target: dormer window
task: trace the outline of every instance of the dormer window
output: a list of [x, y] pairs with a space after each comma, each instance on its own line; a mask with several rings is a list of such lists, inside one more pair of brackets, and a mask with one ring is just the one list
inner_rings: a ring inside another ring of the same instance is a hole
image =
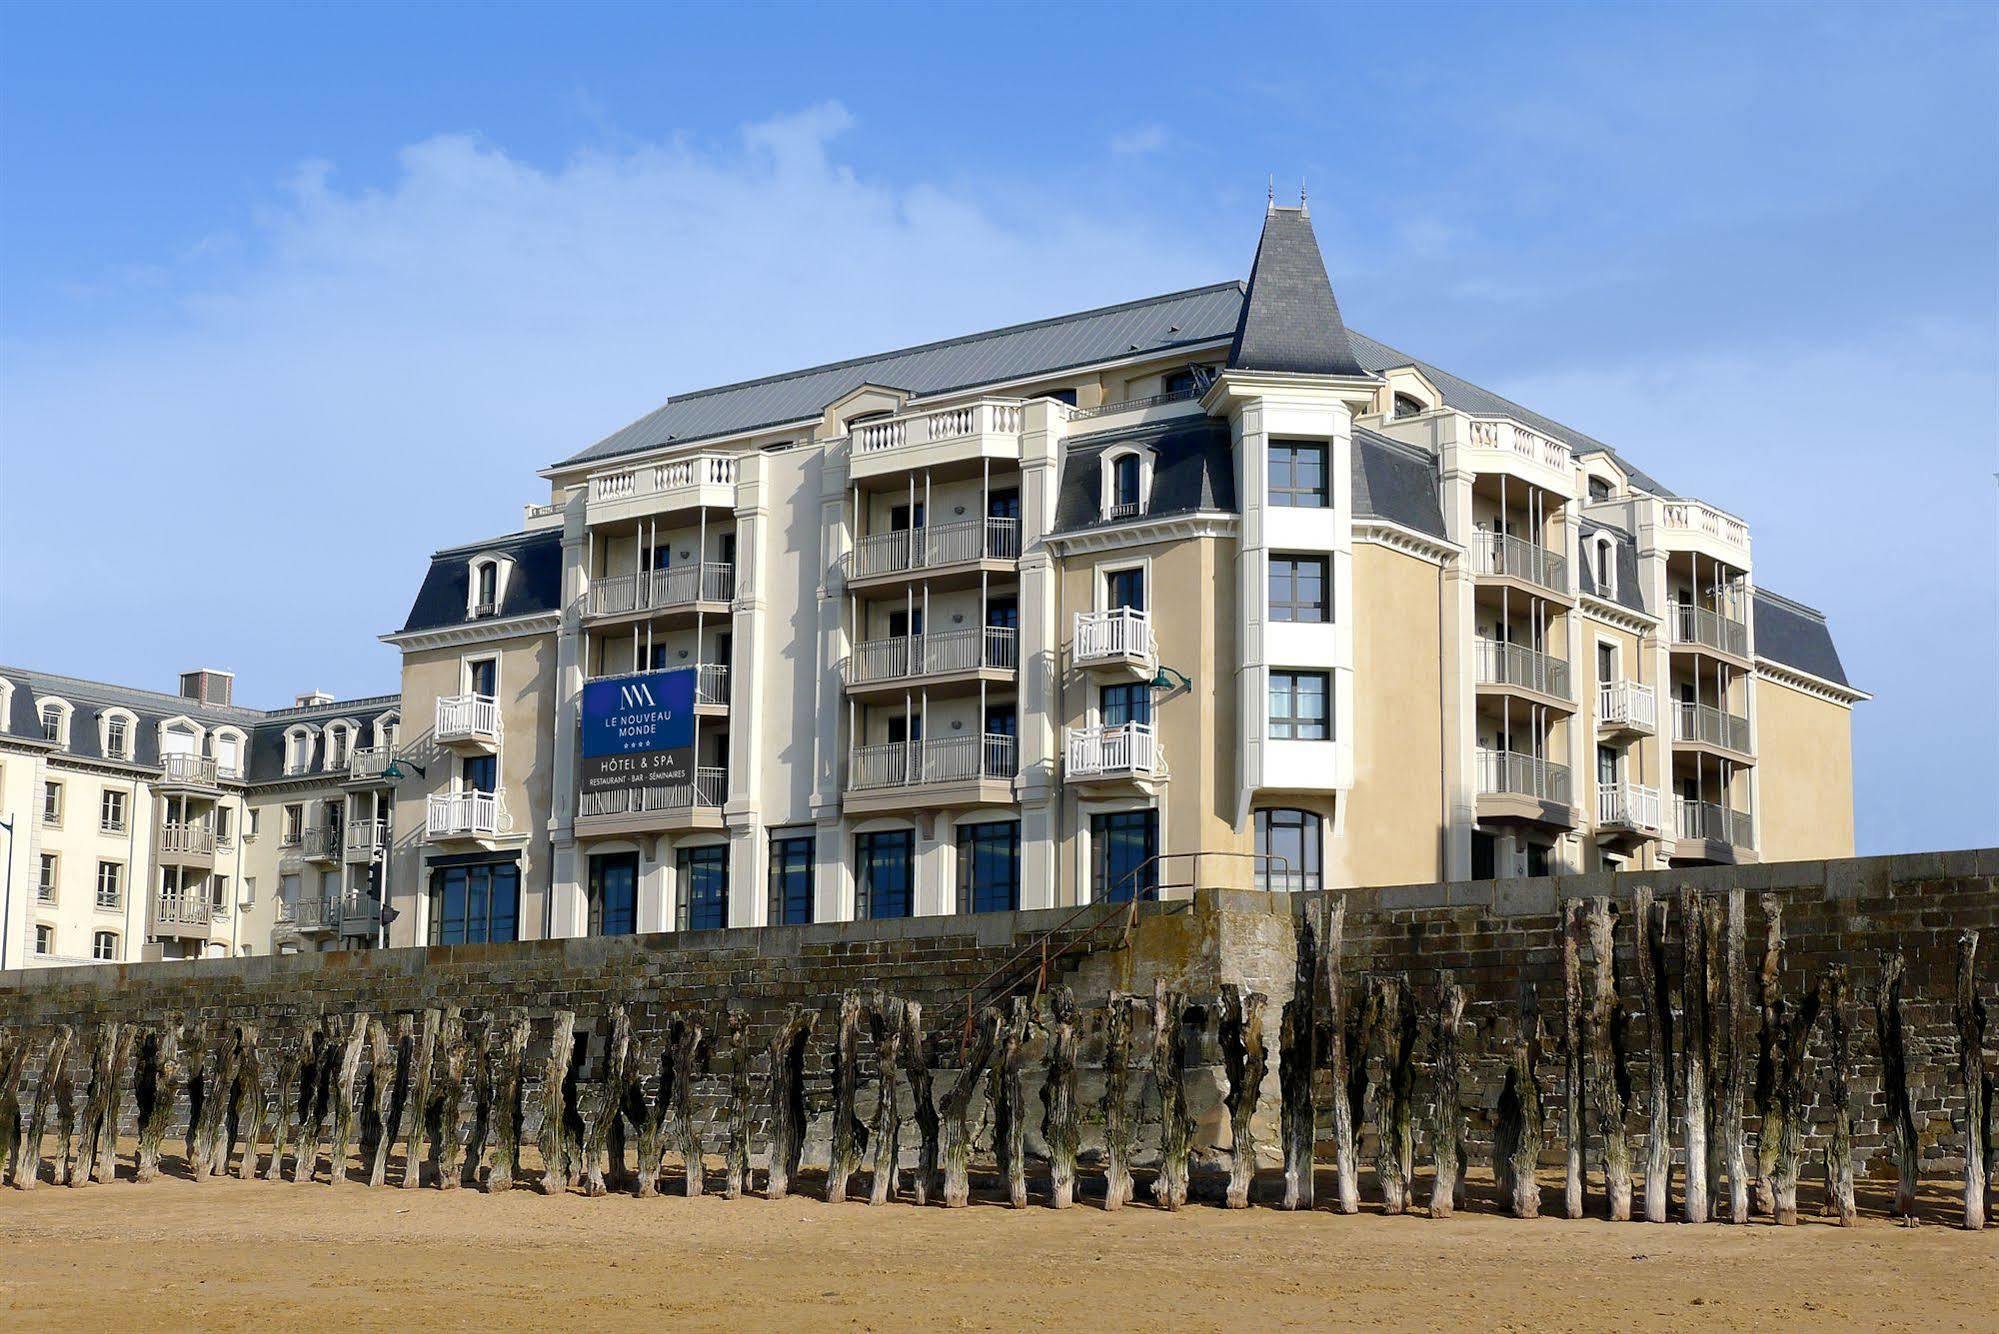
[[62, 745], [67, 712], [61, 703], [54, 701], [47, 701], [40, 706], [40, 717], [43, 740]]
[[225, 778], [240, 779], [243, 775], [243, 741], [241, 735], [233, 731], [219, 731], [211, 736], [219, 775]]
[[1150, 477], [1150, 457], [1138, 449], [1124, 449], [1111, 452], [1105, 459], [1104, 474], [1103, 517], [1111, 521], [1137, 517], [1144, 509]]
[[106, 758], [118, 760], [127, 760], [131, 758], [132, 718], [124, 713], [110, 713], [104, 717], [103, 752]]
[[1614, 539], [1607, 535], [1599, 534], [1594, 541], [1595, 569], [1595, 581], [1599, 595], [1608, 598], [1615, 598], [1617, 591], [1616, 564], [1616, 544]]
[[1587, 480], [1589, 501], [1594, 502], [1608, 501], [1612, 496], [1612, 488], [1610, 482], [1603, 478], [1592, 475]]
[[1427, 405], [1413, 395], [1397, 392], [1393, 397], [1393, 418], [1400, 419], [1417, 416], [1428, 410]]
[[476, 583], [473, 616], [489, 616], [496, 613], [498, 601], [498, 568], [496, 562], [482, 562], [476, 569]]
[[341, 770], [347, 766], [350, 747], [350, 729], [343, 725], [328, 727], [326, 734], [325, 769], [330, 772]]
[[312, 751], [312, 734], [308, 729], [296, 728], [286, 733], [285, 774], [290, 775], [305, 773], [310, 767]]

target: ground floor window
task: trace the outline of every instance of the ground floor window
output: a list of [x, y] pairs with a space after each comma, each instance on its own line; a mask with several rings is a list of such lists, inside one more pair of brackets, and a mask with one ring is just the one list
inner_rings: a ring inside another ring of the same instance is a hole
[[118, 939], [114, 933], [100, 930], [93, 935], [92, 959], [99, 961], [113, 961], [117, 959]]
[[958, 826], [958, 912], [1016, 911], [1019, 907], [1020, 873], [1020, 828], [1018, 820]]
[[638, 879], [638, 854], [633, 852], [594, 855], [590, 858], [588, 891], [589, 935], [635, 935]]
[[1094, 900], [1125, 902], [1136, 897], [1147, 901], [1156, 898], [1158, 877], [1155, 858], [1158, 850], [1157, 810], [1148, 808], [1140, 810], [1104, 813], [1091, 816], [1092, 887]]
[[914, 883], [913, 832], [909, 830], [889, 830], [864, 833], [856, 835], [856, 919], [899, 918], [912, 916]]
[[770, 895], [768, 921], [778, 925], [811, 924], [814, 915], [815, 839], [811, 834], [772, 836], [770, 850]]
[[503, 943], [517, 940], [519, 897], [519, 870], [516, 864], [509, 862], [435, 867], [431, 874], [429, 944]]
[[717, 844], [679, 850], [678, 861], [680, 891], [679, 900], [679, 925], [681, 930], [708, 930], [725, 928], [728, 923], [728, 845]]
[[1551, 845], [1529, 842], [1525, 846], [1526, 875], [1530, 877], [1545, 877], [1551, 874], [1551, 857], [1553, 850]]
[[1258, 887], [1265, 890], [1316, 891], [1323, 887], [1322, 860], [1322, 817], [1313, 812], [1294, 809], [1273, 809], [1255, 811], [1255, 820]]
[[1471, 836], [1471, 878], [1478, 880], [1494, 879], [1497, 875], [1497, 848], [1494, 836], [1486, 832], [1474, 831]]

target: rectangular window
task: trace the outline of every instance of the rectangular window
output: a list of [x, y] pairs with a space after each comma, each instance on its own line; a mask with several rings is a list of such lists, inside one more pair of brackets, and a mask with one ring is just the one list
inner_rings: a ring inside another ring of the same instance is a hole
[[1615, 682], [1618, 678], [1617, 647], [1612, 643], [1600, 641], [1597, 645], [1597, 671], [1599, 683], [1607, 685]]
[[1104, 813], [1091, 816], [1092, 889], [1094, 901], [1128, 902], [1135, 897], [1148, 901], [1157, 897], [1157, 810], [1148, 808], [1140, 810]]
[[1255, 811], [1259, 887], [1266, 890], [1315, 891], [1323, 887], [1322, 860], [1322, 818], [1316, 813], [1292, 808]]
[[1471, 837], [1471, 877], [1476, 880], [1489, 880], [1496, 878], [1497, 862], [1497, 846], [1495, 837], [1488, 833], [1474, 831]]
[[95, 961], [115, 961], [117, 957], [117, 937], [113, 932], [99, 931], [94, 934], [92, 956]]
[[1101, 687], [1099, 704], [1100, 722], [1103, 727], [1115, 727], [1130, 724], [1149, 724], [1151, 720], [1151, 688], [1143, 683], [1121, 683]]
[[45, 853], [40, 855], [39, 876], [37, 884], [37, 899], [47, 904], [55, 901], [58, 876], [58, 859], [56, 854]]
[[1599, 787], [1603, 789], [1615, 788], [1619, 781], [1619, 754], [1614, 748], [1606, 746], [1597, 746], [1597, 774]]
[[106, 750], [109, 758], [118, 759], [129, 759], [129, 726], [125, 718], [115, 715], [106, 722]]
[[1105, 605], [1107, 610], [1126, 609], [1143, 612], [1147, 606], [1144, 566], [1107, 571], [1104, 575], [1105, 589]]
[[1272, 621], [1322, 623], [1329, 620], [1328, 561], [1324, 556], [1271, 556], [1269, 563], [1269, 616]]
[[890, 830], [856, 834], [856, 919], [910, 917], [913, 912], [914, 869], [913, 864], [913, 830]]
[[50, 742], [59, 742], [61, 737], [62, 713], [58, 707], [52, 705], [44, 708], [41, 713], [42, 732], [44, 740]]
[[301, 841], [303, 821], [303, 804], [288, 804], [283, 809], [282, 836], [281, 841], [286, 846], [295, 846]]
[[958, 912], [1018, 911], [1019, 905], [1020, 869], [1020, 826], [1018, 820], [958, 826], [957, 834]]
[[589, 860], [588, 913], [588, 935], [635, 935], [638, 879], [638, 854], [634, 852], [619, 853], [594, 855]]
[[497, 696], [497, 659], [487, 658], [473, 661], [467, 664], [468, 693], [478, 696], [492, 698]]
[[96, 890], [96, 905], [99, 909], [116, 910], [122, 906], [122, 888], [123, 866], [119, 862], [99, 861]]
[[62, 817], [63, 793], [62, 785], [57, 782], [45, 782], [44, 787], [42, 809], [42, 822], [47, 825], [59, 825]]
[[55, 928], [48, 924], [38, 924], [35, 929], [35, 953], [39, 956], [53, 955], [55, 951]]
[[245, 839], [253, 839], [257, 837], [260, 829], [260, 811], [254, 807], [246, 811], [245, 822]]
[[246, 909], [254, 906], [256, 901], [256, 877], [245, 877], [243, 884], [242, 905]]
[[1271, 671], [1270, 676], [1270, 736], [1275, 739], [1326, 740], [1331, 738], [1328, 673], [1319, 672]]
[[295, 873], [281, 876], [280, 895], [282, 901], [296, 909], [301, 902], [302, 884], [301, 877]]
[[814, 835], [772, 835], [770, 849], [770, 894], [768, 920], [773, 925], [798, 925], [811, 923], [814, 917], [815, 847]]
[[217, 804], [214, 816], [214, 827], [215, 837], [218, 843], [229, 843], [232, 838], [232, 810], [227, 805]]
[[1529, 877], [1547, 877], [1550, 873], [1550, 855], [1552, 850], [1549, 845], [1529, 842], [1525, 845], [1526, 873]]
[[1268, 503], [1274, 507], [1328, 508], [1331, 503], [1327, 463], [1328, 451], [1324, 443], [1272, 442], [1269, 447]]
[[680, 889], [678, 918], [680, 930], [712, 930], [728, 926], [728, 845], [718, 844], [681, 850], [678, 856]]
[[123, 833], [126, 827], [126, 795], [123, 791], [108, 789], [102, 793], [100, 823], [102, 831], [108, 833]]
[[462, 760], [462, 787], [464, 791], [491, 794], [497, 790], [497, 757], [492, 755], [468, 756]]
[[432, 872], [429, 944], [450, 944], [511, 942], [516, 938], [519, 892], [519, 869], [514, 863], [442, 867]]

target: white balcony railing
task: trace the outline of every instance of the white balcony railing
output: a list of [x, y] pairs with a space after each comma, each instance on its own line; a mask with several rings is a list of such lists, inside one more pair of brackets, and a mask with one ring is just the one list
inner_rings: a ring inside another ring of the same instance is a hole
[[387, 848], [389, 838], [389, 822], [385, 819], [376, 818], [358, 820], [347, 826], [345, 844], [349, 855], [370, 854], [377, 849]]
[[862, 537], [845, 557], [847, 577], [858, 578], [923, 570], [984, 559], [1016, 561], [1020, 553], [1020, 523], [1011, 517], [987, 519], [890, 531]]
[[1563, 805], [1571, 804], [1572, 781], [1569, 767], [1543, 758], [1515, 752], [1481, 748], [1477, 753], [1477, 779], [1479, 795], [1518, 795]]
[[1156, 736], [1152, 725], [1143, 723], [1066, 728], [1065, 769], [1070, 778], [1088, 778], [1115, 775], [1151, 776], [1156, 773], [1159, 758]]
[[591, 479], [591, 499], [595, 501], [625, 500], [654, 495], [670, 497], [670, 493], [709, 485], [730, 487], [736, 483], [737, 459], [727, 455], [697, 455], [692, 457], [605, 474]]
[[1626, 727], [1654, 732], [1657, 728], [1657, 700], [1653, 687], [1633, 682], [1621, 681], [1600, 685], [1598, 693], [1598, 720], [1600, 725]]
[[463, 694], [438, 698], [436, 703], [435, 734], [438, 742], [475, 741], [496, 743], [500, 740], [501, 724], [497, 700], [491, 696], [475, 694]]
[[211, 787], [216, 785], [218, 772], [216, 758], [184, 753], [169, 753], [162, 756], [162, 773], [161, 783], [165, 785]]
[[1011, 671], [1018, 666], [1018, 632], [1012, 627], [987, 626], [912, 636], [898, 636], [859, 643], [846, 663], [846, 681], [851, 686], [986, 668]]
[[1560, 699], [1571, 699], [1569, 663], [1521, 645], [1481, 638], [1476, 641], [1477, 684], [1518, 686]]
[[1671, 607], [1668, 623], [1673, 643], [1677, 645], [1699, 645], [1744, 658], [1748, 657], [1748, 628], [1744, 622], [1718, 611], [1688, 603], [1674, 603]]
[[227, 907], [216, 904], [205, 894], [163, 893], [155, 896], [153, 902], [153, 921], [155, 925], [206, 926], [212, 922], [227, 919]]
[[1662, 502], [1661, 526], [1669, 532], [1684, 532], [1708, 537], [1741, 551], [1746, 556], [1750, 548], [1749, 526], [1741, 519], [1699, 500], [1681, 499]]
[[1468, 423], [1468, 441], [1473, 447], [1506, 451], [1542, 466], [1565, 472], [1572, 468], [1572, 453], [1567, 445], [1506, 418], [1469, 418]]
[[380, 776], [394, 759], [394, 747], [376, 746], [356, 749], [350, 757], [348, 769], [350, 779], [368, 779]]
[[1023, 405], [1021, 400], [983, 399], [970, 404], [906, 414], [854, 426], [850, 433], [854, 453], [864, 455], [987, 434], [1019, 434], [1023, 425]]
[[1662, 814], [1661, 793], [1655, 788], [1623, 782], [1598, 786], [1597, 823], [1599, 827], [1621, 827], [1654, 834], [1662, 832]]
[[1018, 772], [1017, 738], [1000, 734], [987, 734], [857, 747], [851, 752], [848, 787], [853, 792], [971, 781], [978, 779], [1012, 779]]
[[1129, 608], [1076, 613], [1074, 625], [1074, 659], [1080, 665], [1110, 660], [1135, 659], [1151, 662], [1154, 656], [1154, 642], [1148, 612]]
[[726, 664], [700, 663], [697, 669], [696, 704], [726, 706], [730, 701], [731, 668]]
[[215, 837], [212, 828], [203, 825], [180, 823], [167, 823], [159, 827], [159, 849], [164, 853], [199, 855], [212, 854], [215, 847]]
[[434, 838], [494, 837], [511, 832], [511, 821], [503, 799], [496, 794], [479, 792], [456, 792], [430, 795], [427, 802], [426, 821], [428, 837]]
[[1569, 585], [1567, 558], [1547, 548], [1512, 535], [1490, 531], [1480, 531], [1474, 535], [1473, 551], [1474, 571], [1478, 575], [1501, 576], [1517, 578], [1558, 594], [1567, 594]]
[[1748, 812], [1735, 811], [1719, 803], [1688, 800], [1677, 796], [1674, 800], [1675, 814], [1675, 832], [1678, 838], [1704, 840], [1746, 849], [1753, 848], [1753, 820]]
[[1745, 717], [1730, 714], [1716, 707], [1684, 701], [1675, 701], [1673, 713], [1674, 718], [1673, 737], [1674, 741], [1713, 745], [1742, 754], [1751, 754], [1749, 720]]
[[727, 603], [735, 597], [735, 572], [733, 564], [718, 562], [699, 562], [641, 573], [601, 577], [591, 582], [585, 608], [590, 615], [615, 615], [648, 610], [669, 610], [693, 606], [700, 602]]
[[696, 769], [693, 783], [657, 785], [606, 793], [584, 793], [579, 796], [578, 814], [582, 817], [685, 811], [696, 809], [719, 809], [726, 800], [727, 783], [726, 768], [702, 766]]

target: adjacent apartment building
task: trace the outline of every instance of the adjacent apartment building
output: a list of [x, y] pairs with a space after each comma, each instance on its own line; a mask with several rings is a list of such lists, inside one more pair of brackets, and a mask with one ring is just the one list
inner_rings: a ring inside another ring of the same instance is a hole
[[[1662, 483], [1606, 445], [1345, 328], [1306, 210], [1271, 207], [1248, 279], [684, 395], [542, 473], [548, 489], [515, 533], [436, 553], [403, 626], [401, 695], [255, 714], [212, 700], [154, 696], [6, 670], [0, 772], [25, 875], [54, 859], [52, 900], [25, 905], [20, 950], [54, 924], [52, 955], [206, 952], [559, 937], [1057, 906], [1231, 882], [1281, 889], [1849, 855], [1853, 844], [1849, 685], [1822, 615], [1756, 584], [1749, 523]], [[579, 743], [587, 682], [694, 671], [694, 763], [671, 785], [585, 792]], [[43, 819], [50, 785], [88, 804], [122, 782], [132, 811], [119, 834]], [[100, 923], [93, 896], [122, 845], [125, 883], [151, 897]], [[232, 832], [231, 859], [188, 865], [176, 828]], [[201, 936], [179, 928], [188, 872], [211, 875]], [[121, 762], [85, 732], [128, 712], [137, 749]], [[191, 730], [211, 783], [197, 791], [172, 781]]]

